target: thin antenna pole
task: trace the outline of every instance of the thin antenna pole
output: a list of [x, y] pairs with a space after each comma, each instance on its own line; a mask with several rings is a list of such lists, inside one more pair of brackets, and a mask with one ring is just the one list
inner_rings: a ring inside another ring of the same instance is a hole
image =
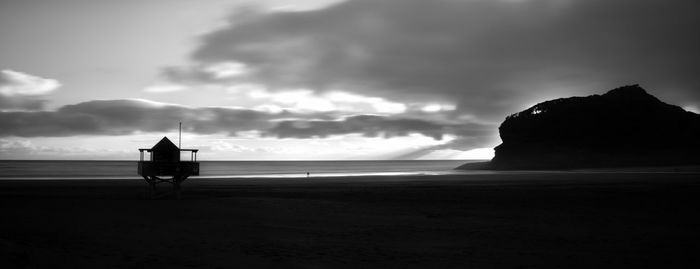
[[179, 140], [178, 146], [181, 150], [181, 136], [182, 126], [182, 122], [179, 122], [179, 137], [178, 141]]

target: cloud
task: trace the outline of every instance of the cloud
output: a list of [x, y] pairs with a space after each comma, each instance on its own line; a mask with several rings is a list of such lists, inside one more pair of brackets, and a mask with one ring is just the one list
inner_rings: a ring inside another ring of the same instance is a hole
[[46, 100], [42, 99], [38, 99], [37, 97], [31, 96], [7, 96], [0, 94], [0, 110], [40, 110], [45, 106]]
[[53, 79], [48, 79], [10, 70], [2, 70], [0, 73], [0, 94], [8, 96], [21, 95], [42, 95], [50, 92], [61, 86], [59, 82]]
[[411, 133], [418, 133], [441, 140], [445, 130], [438, 124], [422, 120], [412, 119], [392, 119], [380, 116], [364, 115], [359, 115], [336, 121], [302, 121], [298, 120], [288, 121], [281, 121], [273, 128], [267, 131], [269, 135], [272, 134], [282, 138], [299, 138], [326, 137], [332, 135], [337, 135], [359, 133], [369, 136], [377, 136], [382, 135], [387, 137], [400, 136], [405, 136]]
[[253, 152], [259, 149], [257, 149], [245, 146], [235, 144], [224, 141], [213, 141], [210, 145], [206, 145], [207, 148], [212, 151], [233, 152], [239, 153], [248, 152]]
[[447, 134], [458, 134], [464, 136], [471, 136], [475, 137], [484, 136], [490, 136], [492, 126], [479, 125], [474, 123], [464, 124], [453, 124], [442, 122], [411, 118], [391, 117], [371, 115], [358, 115], [339, 120], [299, 120], [281, 121], [274, 127], [266, 131], [266, 134], [276, 136], [282, 138], [309, 138], [318, 137], [322, 138], [334, 135], [341, 135], [358, 133], [370, 137], [382, 136], [386, 137], [405, 136], [415, 133], [441, 140]]
[[387, 116], [375, 115], [357, 115], [340, 118], [333, 117], [333, 113], [297, 113], [282, 111], [277, 113], [239, 108], [205, 107], [189, 107], [137, 99], [125, 100], [98, 100], [64, 106], [55, 111], [22, 111], [0, 112], [0, 137], [16, 136], [21, 137], [55, 137], [81, 135], [125, 135], [137, 133], [160, 132], [172, 131], [178, 127], [178, 122], [183, 122], [184, 131], [197, 134], [224, 134], [230, 136], [243, 136], [252, 132], [268, 137], [289, 138], [302, 138], [325, 137], [336, 135], [359, 134], [368, 137], [394, 137], [420, 134], [439, 140], [445, 135], [456, 135], [472, 137], [489, 137], [495, 127], [474, 123], [456, 123], [435, 117], [431, 120], [416, 118], [408, 114]]
[[56, 80], [43, 78], [11, 70], [2, 70], [0, 73], [0, 110], [40, 110], [45, 106], [46, 100], [43, 99], [42, 96], [60, 87], [60, 83]]
[[40, 97], [49, 93], [62, 86], [57, 80], [38, 77], [24, 73], [11, 70], [0, 70], [0, 109], [5, 110], [38, 110], [44, 107], [46, 101]]
[[185, 86], [181, 85], [165, 84], [167, 85], [152, 85], [147, 87], [143, 89], [145, 92], [154, 93], [167, 93], [185, 90], [186, 88]]
[[[700, 2], [692, 1], [620, 0], [533, 0], [511, 1], [476, 0], [464, 1], [442, 0], [351, 0], [321, 9], [296, 12], [240, 10], [231, 16], [229, 25], [203, 36], [198, 47], [191, 53], [191, 65], [166, 68], [164, 72], [174, 81], [199, 81], [203, 83], [248, 83], [263, 84], [272, 90], [303, 88], [318, 91], [341, 90], [398, 101], [428, 100], [437, 102], [452, 101], [457, 105], [456, 114], [475, 115], [485, 121], [499, 122], [505, 116], [547, 99], [600, 92], [621, 85], [640, 83], [651, 89], [673, 90], [677, 93], [664, 95], [672, 102], [688, 99], [700, 102], [700, 78], [695, 73], [700, 67], [700, 36], [696, 34], [700, 21], [697, 12]], [[234, 62], [232, 76], [218, 76], [212, 67]]]
[[83, 159], [95, 160], [94, 157], [125, 160], [134, 156], [134, 150], [125, 148], [102, 148], [86, 147], [82, 145], [59, 146], [49, 145], [51, 146], [36, 144], [32, 140], [14, 137], [8, 138], [0, 138], [0, 148], [1, 158], [10, 159], [33, 159], [58, 158]]
[[27, 151], [31, 151], [36, 149], [37, 147], [30, 141], [26, 139], [12, 139], [0, 138], [0, 152], [6, 152]]
[[233, 134], [238, 131], [262, 128], [267, 125], [270, 114], [243, 109], [205, 108], [190, 108], [182, 106], [157, 103], [143, 100], [99, 100], [64, 106], [55, 111], [25, 112], [6, 112], [0, 113], [0, 122], [4, 127], [0, 132], [3, 137], [11, 135], [28, 137], [35, 136], [64, 136], [90, 134], [115, 135], [122, 135], [137, 132], [157, 132], [171, 130], [177, 127], [179, 121], [187, 122], [188, 131], [205, 134], [219, 132]]

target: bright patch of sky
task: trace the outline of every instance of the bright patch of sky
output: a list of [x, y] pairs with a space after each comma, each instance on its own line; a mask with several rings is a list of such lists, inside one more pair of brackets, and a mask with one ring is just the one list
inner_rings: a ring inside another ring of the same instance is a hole
[[[392, 138], [366, 137], [359, 135], [342, 135], [313, 139], [289, 139], [261, 138], [255, 134], [242, 135], [238, 137], [228, 137], [224, 135], [198, 135], [182, 133], [182, 148], [199, 148], [198, 160], [338, 160], [394, 159], [408, 152], [426, 149], [449, 142], [449, 140], [438, 140], [418, 134]], [[138, 148], [151, 148], [162, 136], [167, 136], [177, 144], [177, 133], [149, 133], [120, 136], [77, 136], [67, 139], [60, 137], [48, 137], [32, 138], [12, 137], [0, 138], [0, 159], [82, 159], [135, 160], [139, 158]], [[485, 159], [491, 156], [488, 151], [427, 150], [419, 159]], [[81, 141], [79, 145], [75, 145], [77, 140]]]
[[273, 105], [281, 109], [286, 109], [296, 111], [326, 111], [357, 112], [391, 114], [396, 114], [405, 112], [407, 108], [405, 104], [388, 101], [383, 98], [365, 96], [348, 92], [336, 91], [318, 94], [311, 90], [303, 89], [274, 92], [267, 91], [263, 88], [257, 88], [250, 90], [250, 88], [245, 88], [249, 90], [243, 93], [252, 99], [245, 103], [252, 104], [256, 101], [261, 102], [265, 105], [269, 106]]
[[685, 110], [698, 114], [700, 114], [700, 108], [697, 108], [699, 107], [692, 105], [687, 106], [683, 107]]

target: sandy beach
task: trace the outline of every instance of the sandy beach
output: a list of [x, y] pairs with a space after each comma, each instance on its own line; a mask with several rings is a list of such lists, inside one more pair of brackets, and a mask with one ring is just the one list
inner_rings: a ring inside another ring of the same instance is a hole
[[677, 171], [654, 170], [630, 172], [598, 171], [560, 172], [511, 172], [471, 175], [250, 179], [190, 179], [185, 184], [181, 201], [168, 198], [149, 200], [143, 180], [0, 180], [0, 267], [5, 268], [476, 268], [576, 268], [686, 267], [699, 264], [697, 250], [700, 243], [700, 173], [692, 169]]

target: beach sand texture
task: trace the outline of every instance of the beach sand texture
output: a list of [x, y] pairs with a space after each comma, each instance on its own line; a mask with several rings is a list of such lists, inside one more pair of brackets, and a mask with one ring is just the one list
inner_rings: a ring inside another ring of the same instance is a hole
[[183, 199], [147, 200], [145, 182], [136, 180], [0, 181], [0, 268], [471, 268], [617, 268], [648, 267], [685, 268], [698, 263], [700, 239], [700, 175], [696, 172], [662, 172], [622, 173], [599, 171], [593, 172], [508, 172], [499, 174], [290, 179], [191, 179], [183, 185]]

